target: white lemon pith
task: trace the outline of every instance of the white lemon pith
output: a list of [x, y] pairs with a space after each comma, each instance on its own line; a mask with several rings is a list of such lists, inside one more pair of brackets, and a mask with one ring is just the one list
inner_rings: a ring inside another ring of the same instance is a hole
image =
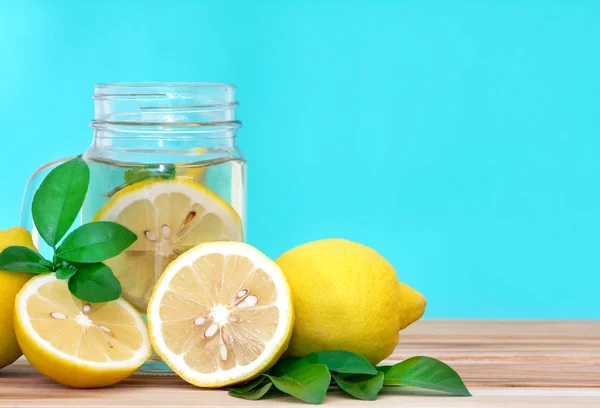
[[[9, 272], [0, 270], [0, 369], [16, 361], [22, 354], [15, 334], [13, 321], [15, 297], [23, 286], [34, 274], [18, 272]], [[10, 246], [24, 246], [36, 250], [29, 231], [21, 227], [15, 227], [10, 230], [0, 230], [0, 252]]]
[[155, 350], [174, 371], [185, 380], [197, 386], [216, 388], [247, 381], [259, 375], [273, 365], [286, 349], [292, 332], [294, 317], [290, 290], [283, 274], [277, 265], [253, 247], [239, 242], [217, 242], [198, 245], [178, 258], [165, 270], [158, 283], [150, 301], [147, 314], [151, 340]]
[[77, 388], [86, 388], [107, 386], [118, 382], [129, 376], [143, 364], [151, 354], [151, 346], [146, 326], [140, 315], [132, 306], [122, 299], [106, 303], [87, 303], [76, 298], [69, 292], [66, 282], [57, 279], [54, 274], [43, 274], [30, 280], [17, 295], [15, 306], [15, 328], [18, 341], [27, 359], [39, 372], [60, 383]]
[[212, 192], [201, 185], [182, 176], [171, 180], [153, 179], [132, 185], [118, 192], [94, 217], [94, 221], [113, 221], [125, 226], [137, 235], [137, 241], [125, 251], [116, 257], [106, 261], [122, 284], [123, 297], [144, 313], [153, 288], [165, 268], [181, 254], [199, 243], [217, 241], [239, 241], [243, 239], [242, 222], [238, 214], [228, 203]]

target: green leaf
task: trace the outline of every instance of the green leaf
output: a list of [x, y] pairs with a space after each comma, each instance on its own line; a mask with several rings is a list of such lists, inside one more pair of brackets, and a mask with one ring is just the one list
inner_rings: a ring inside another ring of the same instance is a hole
[[119, 254], [137, 240], [137, 236], [126, 228], [116, 223], [102, 221], [104, 222], [94, 222], [82, 225], [67, 236], [61, 245], [56, 251], [56, 255], [62, 259], [72, 262], [87, 263], [91, 263], [100, 262], [113, 257]]
[[229, 395], [234, 397], [247, 399], [248, 400], [258, 400], [265, 396], [272, 387], [273, 383], [269, 379], [264, 377], [258, 378], [261, 380], [258, 385], [248, 390], [241, 391], [235, 390], [230, 390]]
[[85, 199], [89, 183], [89, 168], [83, 159], [77, 158], [66, 162], [53, 169], [42, 182], [34, 196], [32, 206], [32, 214], [35, 225], [40, 235], [53, 249], [66, 233], [76, 219]]
[[135, 183], [141, 182], [145, 180], [154, 178], [171, 179], [176, 177], [176, 166], [173, 164], [163, 164], [161, 165], [149, 165], [142, 167], [127, 170], [124, 174], [124, 183], [109, 191], [101, 195], [104, 197], [111, 197], [123, 189]]
[[158, 177], [166, 179], [174, 178], [176, 175], [176, 166], [173, 164], [166, 164], [164, 165], [152, 166], [148, 166], [141, 168], [130, 169], [125, 172], [124, 176], [124, 180], [126, 184], [131, 184], [143, 181], [147, 179], [152, 178]]
[[406, 360], [395, 365], [390, 368], [384, 367], [378, 368], [384, 372], [384, 386], [394, 386], [413, 387], [439, 391], [454, 395], [463, 396], [469, 396], [471, 395], [459, 375], [448, 365], [436, 359], [422, 356], [418, 356]]
[[152, 177], [152, 173], [148, 170], [144, 169], [128, 169], [124, 174], [124, 179], [125, 183], [130, 184], [136, 183], [144, 180], [148, 178]]
[[382, 372], [378, 372], [375, 376], [352, 376], [345, 378], [340, 378], [337, 374], [332, 374], [332, 376], [335, 381], [342, 390], [354, 397], [363, 400], [375, 400], [383, 386], [384, 380], [384, 375]]
[[282, 376], [286, 374], [291, 368], [299, 359], [298, 357], [287, 357], [279, 360], [267, 373], [274, 376]]
[[40, 264], [49, 268], [52, 269], [54, 266], [53, 262], [50, 261], [42, 258], [39, 262], [40, 262]]
[[77, 268], [73, 267], [75, 266], [69, 265], [71, 266], [62, 267], [57, 270], [55, 274], [57, 279], [65, 280], [69, 280], [71, 277], [77, 273]]
[[50, 268], [45, 265], [47, 262], [39, 253], [29, 248], [21, 246], [11, 246], [4, 249], [0, 254], [0, 270], [11, 272], [47, 273], [52, 272]]
[[69, 279], [68, 286], [71, 293], [76, 297], [82, 300], [93, 303], [108, 302], [119, 298], [122, 289], [120, 283], [109, 267], [101, 263], [95, 263], [83, 264], [76, 264], [78, 272]]
[[394, 367], [395, 366], [376, 366], [377, 370], [384, 373], [384, 374], [387, 373], [390, 369]]
[[276, 388], [283, 392], [309, 403], [314, 404], [318, 404], [322, 403], [331, 381], [331, 376], [327, 367], [322, 364], [314, 364], [304, 366], [291, 370], [285, 375], [281, 377], [266, 375], [272, 381]]
[[124, 174], [124, 183], [118, 186], [112, 190], [102, 194], [105, 197], [111, 197], [118, 192], [131, 185], [148, 179], [154, 178], [171, 179], [176, 177], [176, 166], [173, 164], [163, 164], [161, 165], [150, 165], [138, 168], [127, 170]]
[[334, 351], [315, 352], [303, 357], [293, 364], [292, 369], [311, 364], [324, 364], [332, 371], [340, 373], [361, 374], [365, 374], [376, 375], [378, 372], [376, 368], [368, 361], [363, 357], [357, 354], [348, 351], [338, 350], [332, 350]]
[[226, 387], [225, 390], [241, 393], [249, 391], [256, 388], [264, 382], [269, 382], [268, 378], [264, 377], [262, 375], [249, 382], [237, 386], [231, 387]]

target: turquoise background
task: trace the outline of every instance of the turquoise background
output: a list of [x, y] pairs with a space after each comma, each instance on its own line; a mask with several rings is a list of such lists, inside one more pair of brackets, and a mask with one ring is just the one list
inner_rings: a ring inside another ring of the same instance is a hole
[[0, 105], [2, 180], [1, 228], [18, 224], [21, 193], [29, 175], [42, 163], [81, 152], [90, 144], [93, 84], [108, 81], [223, 81], [238, 84], [243, 128], [238, 139], [249, 160], [249, 241], [273, 257], [300, 243], [324, 237], [345, 237], [375, 247], [396, 266], [400, 278], [423, 292], [429, 298], [428, 318], [600, 318], [600, 23], [600, 1], [359, 1], [341, 2], [100, 1], [0, 1]]

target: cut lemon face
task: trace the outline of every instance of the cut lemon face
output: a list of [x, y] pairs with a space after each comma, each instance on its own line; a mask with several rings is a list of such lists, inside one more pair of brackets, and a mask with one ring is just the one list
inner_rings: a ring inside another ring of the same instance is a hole
[[215, 388], [247, 381], [259, 375], [273, 365], [287, 348], [292, 331], [294, 318], [290, 289], [280, 268], [271, 260], [254, 248], [244, 243], [217, 242], [198, 245], [178, 258], [165, 270], [154, 291], [148, 309], [148, 318], [151, 340], [155, 350], [172, 369], [185, 380], [197, 386]]
[[160, 180], [154, 179], [132, 185], [118, 192], [94, 217], [94, 221], [113, 221], [125, 226], [137, 235], [137, 241], [124, 252], [106, 262], [120, 281], [123, 289], [123, 297], [144, 313], [155, 284], [167, 265], [184, 252], [199, 243], [217, 241], [239, 241], [243, 240], [242, 222], [235, 210], [226, 202], [203, 186], [182, 176], [171, 180]]
[[27, 359], [39, 372], [60, 383], [77, 388], [101, 387], [113, 384], [122, 380], [130, 375], [148, 359], [151, 353], [151, 346], [146, 326], [138, 312], [129, 304], [121, 299], [112, 302], [91, 304], [80, 300], [71, 295], [66, 282], [56, 279], [54, 274], [43, 274], [32, 279], [23, 288], [17, 296], [15, 306], [15, 329], [19, 343]]

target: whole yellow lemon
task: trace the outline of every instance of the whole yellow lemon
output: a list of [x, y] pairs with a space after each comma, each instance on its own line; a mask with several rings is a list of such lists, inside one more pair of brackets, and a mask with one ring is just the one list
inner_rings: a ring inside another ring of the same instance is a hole
[[[17, 341], [13, 324], [13, 318], [15, 298], [22, 286], [35, 274], [15, 272], [8, 272], [0, 270], [0, 369], [12, 363], [20, 357], [22, 353]], [[8, 230], [0, 230], [0, 251], [10, 246], [24, 246], [34, 250], [37, 250], [33, 244], [29, 231], [21, 227], [15, 227]]]
[[279, 257], [276, 262], [285, 274], [293, 294], [296, 320], [287, 355], [300, 357], [316, 351], [337, 350], [347, 350], [361, 355], [374, 364], [378, 364], [393, 352], [399, 340], [399, 331], [421, 317], [426, 305], [426, 300], [419, 292], [398, 281], [395, 269], [378, 252], [361, 244], [341, 239], [328, 239], [307, 243], [290, 250]]

